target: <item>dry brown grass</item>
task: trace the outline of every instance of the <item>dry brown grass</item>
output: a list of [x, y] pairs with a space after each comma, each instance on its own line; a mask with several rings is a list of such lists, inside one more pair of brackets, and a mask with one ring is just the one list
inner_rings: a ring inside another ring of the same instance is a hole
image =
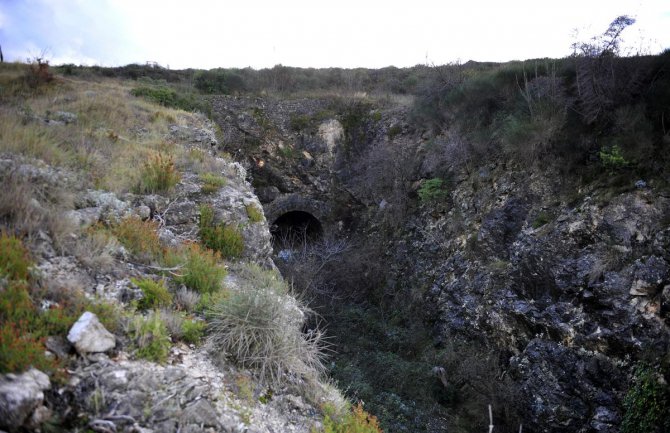
[[[68, 78], [58, 78], [57, 83], [51, 85], [48, 92], [27, 94], [5, 91], [9, 83], [15, 82], [22, 72], [19, 66], [10, 68], [0, 68], [0, 83], [3, 99], [8, 103], [0, 107], [0, 153], [5, 152], [41, 159], [51, 165], [66, 167], [82, 174], [83, 180], [98, 188], [119, 192], [129, 191], [138, 184], [140, 169], [148, 156], [160, 152], [171, 154], [177, 151], [182, 152], [182, 148], [166, 140], [170, 124], [187, 125], [193, 114], [161, 107], [130, 95], [131, 84], [116, 80], [90, 81]], [[59, 111], [71, 112], [77, 115], [77, 121], [68, 125], [48, 124], [43, 120], [50, 114]]]

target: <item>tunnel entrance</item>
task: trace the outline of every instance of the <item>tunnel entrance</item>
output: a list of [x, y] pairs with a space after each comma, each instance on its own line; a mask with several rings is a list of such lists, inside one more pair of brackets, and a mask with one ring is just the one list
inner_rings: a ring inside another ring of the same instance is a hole
[[322, 226], [318, 219], [308, 212], [300, 211], [290, 211], [279, 216], [274, 222], [271, 227], [271, 232], [273, 240], [273, 244], [276, 249], [294, 248], [307, 242], [313, 242], [321, 238], [323, 231]]

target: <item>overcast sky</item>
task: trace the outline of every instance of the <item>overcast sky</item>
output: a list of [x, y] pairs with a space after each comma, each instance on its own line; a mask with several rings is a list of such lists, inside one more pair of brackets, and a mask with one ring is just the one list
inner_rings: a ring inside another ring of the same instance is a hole
[[440, 64], [456, 61], [499, 61], [568, 55], [577, 28], [579, 41], [603, 32], [615, 17], [625, 14], [635, 17], [638, 22], [624, 33], [624, 39], [631, 47], [655, 54], [670, 46], [670, 0], [511, 0], [387, 0], [383, 1], [361, 0], [218, 0], [0, 0], [0, 43], [6, 60], [26, 60], [44, 52], [52, 64], [68, 63], [109, 66], [154, 61], [171, 68], [270, 67], [276, 64], [307, 67], [360, 67], [409, 66], [428, 63]]

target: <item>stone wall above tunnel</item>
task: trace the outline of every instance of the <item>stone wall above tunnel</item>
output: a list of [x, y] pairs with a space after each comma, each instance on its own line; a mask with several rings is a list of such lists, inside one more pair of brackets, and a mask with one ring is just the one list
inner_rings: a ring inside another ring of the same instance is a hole
[[316, 200], [294, 193], [284, 195], [279, 197], [270, 203], [264, 205], [264, 212], [269, 224], [272, 225], [279, 217], [290, 212], [305, 212], [310, 214], [320, 222], [325, 233], [329, 232], [333, 224], [331, 207], [328, 203]]

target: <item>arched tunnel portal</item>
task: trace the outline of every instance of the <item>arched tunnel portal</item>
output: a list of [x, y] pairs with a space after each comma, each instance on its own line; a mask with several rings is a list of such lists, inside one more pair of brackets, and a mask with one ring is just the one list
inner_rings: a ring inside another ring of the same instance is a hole
[[323, 202], [296, 194], [289, 194], [276, 200], [265, 206], [264, 212], [269, 223], [275, 249], [293, 248], [298, 244], [313, 242], [323, 237], [329, 230], [329, 206]]
[[282, 247], [293, 246], [306, 242], [311, 243], [321, 238], [323, 234], [323, 228], [321, 222], [311, 214], [307, 212], [298, 210], [296, 211], [290, 211], [279, 216], [271, 225], [271, 231], [274, 245], [282, 245]]

